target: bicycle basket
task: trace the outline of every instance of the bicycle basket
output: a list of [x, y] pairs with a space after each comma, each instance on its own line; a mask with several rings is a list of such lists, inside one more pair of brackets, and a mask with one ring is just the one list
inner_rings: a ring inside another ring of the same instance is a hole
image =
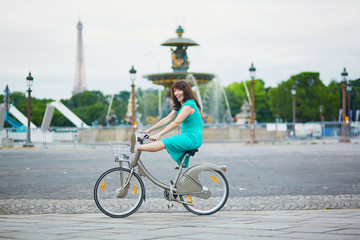
[[109, 143], [111, 146], [116, 163], [118, 161], [129, 161], [132, 159], [132, 155], [133, 155], [130, 151], [130, 144], [126, 143], [110, 143], [109, 141]]

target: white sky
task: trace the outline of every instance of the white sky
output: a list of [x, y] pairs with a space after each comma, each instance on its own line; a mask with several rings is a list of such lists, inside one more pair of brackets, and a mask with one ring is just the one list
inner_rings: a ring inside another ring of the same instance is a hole
[[275, 86], [283, 80], [287, 80], [291, 75], [306, 71], [320, 72], [320, 77], [326, 85], [333, 79], [340, 80], [340, 74], [346, 65], [350, 79], [360, 78], [360, 1], [356, 0], [180, 0], [104, 0], [100, 1], [84, 0], [0, 0], [0, 92], [8, 84], [11, 91], [26, 91], [26, 77], [30, 69], [34, 78], [33, 95], [38, 98], [49, 98], [58, 99], [71, 97], [74, 81], [77, 33], [76, 26], [80, 14], [83, 27], [85, 66], [88, 90], [99, 90], [106, 94], [116, 93], [122, 90], [130, 90], [129, 71], [133, 64], [138, 72], [135, 85], [144, 88], [154, 86], [142, 75], [160, 72], [172, 72], [171, 63], [170, 48], [159, 45], [169, 38], [176, 37], [175, 31], [179, 24], [186, 30], [183, 36], [190, 38], [199, 43], [200, 47], [189, 47], [190, 72], [205, 72], [217, 74], [224, 86], [250, 78], [248, 70], [252, 61], [257, 69], [256, 77], [264, 80], [267, 86]]

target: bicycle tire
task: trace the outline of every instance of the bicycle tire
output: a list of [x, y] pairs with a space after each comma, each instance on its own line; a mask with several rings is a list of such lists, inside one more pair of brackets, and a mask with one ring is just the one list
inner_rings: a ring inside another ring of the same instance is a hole
[[131, 173], [130, 169], [117, 167], [108, 170], [101, 175], [98, 179], [94, 187], [94, 199], [96, 204], [100, 211], [107, 215], [111, 217], [117, 218], [121, 218], [126, 217], [134, 213], [138, 210], [142, 203], [145, 195], [145, 187], [143, 181], [137, 173], [133, 172], [130, 182], [128, 186], [127, 191], [125, 191], [124, 196], [118, 197], [117, 190], [121, 189], [120, 185], [122, 184], [120, 182], [121, 170], [123, 175], [123, 184], [125, 184], [126, 179]]
[[206, 199], [201, 198], [196, 196], [196, 194], [182, 195], [180, 196], [180, 200], [184, 201], [184, 198], [187, 198], [187, 202], [192, 202], [193, 206], [186, 204], [182, 205], [190, 212], [197, 215], [210, 215], [215, 213], [221, 209], [225, 204], [228, 198], [229, 194], [229, 188], [227, 180], [223, 173], [219, 171], [215, 170], [208, 170], [200, 172], [199, 179], [201, 186], [206, 187], [211, 193], [210, 197]]

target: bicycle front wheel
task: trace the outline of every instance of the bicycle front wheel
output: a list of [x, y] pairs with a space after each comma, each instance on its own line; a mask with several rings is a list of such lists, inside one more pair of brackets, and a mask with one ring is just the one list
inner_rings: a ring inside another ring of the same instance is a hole
[[198, 215], [210, 215], [220, 210], [225, 204], [228, 198], [229, 192], [229, 188], [228, 183], [224, 175], [219, 171], [213, 170], [208, 171], [201, 171], [198, 177], [200, 183], [204, 190], [211, 192], [208, 198], [200, 197], [195, 194], [181, 195], [180, 200], [184, 201], [185, 198], [187, 202], [190, 202], [194, 205], [183, 204], [186, 209], [191, 212]]
[[128, 178], [131, 173], [130, 169], [117, 167], [117, 168], [110, 169], [101, 175], [97, 181], [94, 188], [94, 199], [97, 206], [103, 213], [111, 217], [119, 218], [128, 216], [136, 212], [141, 205], [143, 201], [145, 193], [144, 183], [143, 182], [139, 175], [134, 172], [132, 174], [129, 184], [125, 185]]

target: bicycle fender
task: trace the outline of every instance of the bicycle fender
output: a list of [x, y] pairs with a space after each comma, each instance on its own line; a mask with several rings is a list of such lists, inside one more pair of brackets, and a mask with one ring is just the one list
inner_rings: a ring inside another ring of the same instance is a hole
[[207, 163], [203, 163], [205, 164], [201, 164], [195, 165], [190, 168], [186, 170], [179, 180], [178, 184], [177, 185], [177, 193], [184, 193], [197, 192], [201, 192], [204, 190], [203, 189], [198, 178], [200, 172], [205, 171], [209, 171], [213, 170], [222, 172], [226, 172], [226, 166], [218, 166], [213, 164]]

